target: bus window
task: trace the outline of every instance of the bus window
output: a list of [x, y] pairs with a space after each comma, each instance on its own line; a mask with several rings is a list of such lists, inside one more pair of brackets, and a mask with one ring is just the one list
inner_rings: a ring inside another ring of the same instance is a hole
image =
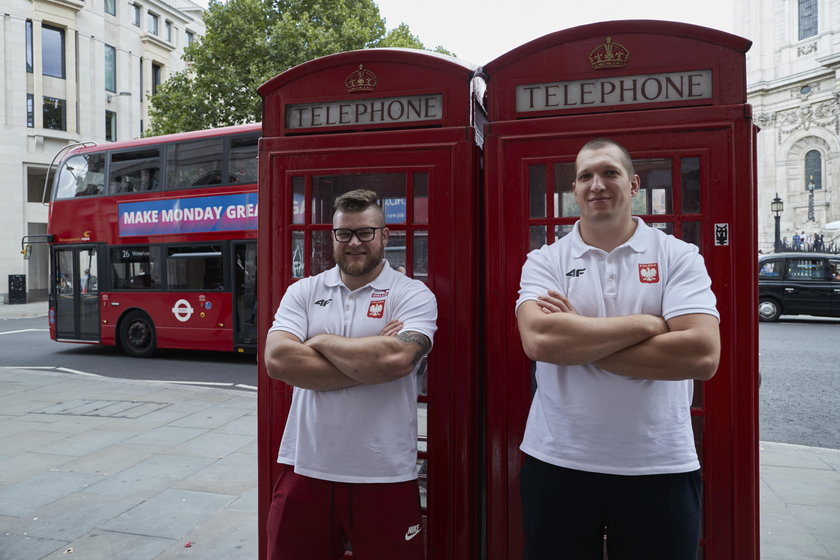
[[111, 161], [109, 187], [111, 193], [129, 193], [159, 190], [160, 186], [160, 149], [153, 148], [111, 153]]
[[258, 135], [250, 135], [246, 136], [232, 137], [231, 140], [229, 161], [230, 167], [230, 182], [235, 183], [256, 183], [258, 176]]
[[223, 145], [224, 139], [220, 137], [174, 144], [170, 146], [167, 153], [168, 173], [167, 188], [177, 189], [221, 184], [230, 182], [223, 180], [222, 163]]
[[111, 285], [114, 290], [124, 289], [155, 290], [161, 288], [159, 249], [155, 247], [143, 246], [133, 247], [115, 247], [111, 249]]
[[168, 288], [174, 290], [224, 290], [224, 278], [221, 246], [174, 246], [168, 248], [167, 265], [167, 276]]
[[92, 154], [75, 155], [68, 158], [63, 164], [59, 172], [56, 184], [55, 199], [63, 199], [82, 196], [98, 195], [104, 193], [104, 156], [101, 152]]

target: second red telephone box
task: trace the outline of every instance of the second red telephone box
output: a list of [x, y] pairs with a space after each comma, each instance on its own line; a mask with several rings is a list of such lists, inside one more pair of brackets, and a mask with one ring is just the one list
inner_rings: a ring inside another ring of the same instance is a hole
[[[459, 560], [475, 558], [479, 548], [478, 473], [477, 380], [477, 334], [474, 328], [477, 314], [478, 256], [477, 252], [479, 147], [473, 120], [475, 68], [448, 57], [415, 50], [375, 49], [337, 54], [315, 60], [286, 71], [259, 88], [264, 100], [263, 133], [260, 148], [260, 236], [259, 247], [260, 337], [263, 341], [284, 291], [294, 281], [332, 267], [332, 218], [334, 198], [350, 190], [364, 187], [380, 194], [390, 235], [385, 257], [391, 265], [426, 283], [438, 299], [438, 327], [426, 374], [419, 377], [419, 468], [428, 558]], [[276, 470], [276, 454], [290, 405], [291, 387], [269, 379], [261, 362], [258, 408], [261, 555], [265, 557], [264, 531]]]
[[518, 483], [521, 454], [519, 449], [532, 394], [531, 365], [522, 351], [513, 308], [526, 253], [569, 233], [578, 217], [572, 191], [575, 156], [584, 143], [596, 137], [609, 137], [628, 147], [642, 186], [632, 211], [651, 225], [699, 246], [709, 271], [721, 318], [722, 357], [716, 377], [706, 383], [695, 382], [692, 418], [704, 483], [702, 540], [698, 558], [727, 560], [758, 558], [757, 393], [757, 321], [755, 315], [756, 200], [754, 129], [746, 100], [744, 55], [750, 42], [732, 35], [690, 25], [649, 21], [618, 21], [590, 25], [554, 33], [524, 45], [489, 63], [483, 70], [488, 83], [488, 132], [486, 136], [486, 339], [505, 342], [486, 346], [487, 472], [487, 559], [521, 558], [522, 536]]

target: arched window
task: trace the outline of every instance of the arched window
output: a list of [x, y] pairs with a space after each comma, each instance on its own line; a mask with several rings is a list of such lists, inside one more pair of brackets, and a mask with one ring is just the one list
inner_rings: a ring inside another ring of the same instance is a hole
[[810, 181], [813, 181], [815, 186], [815, 190], [818, 190], [822, 188], [821, 163], [821, 155], [819, 151], [815, 150], [810, 150], [805, 155], [805, 188], [807, 191], [807, 186]]
[[799, 35], [799, 41], [814, 36], [818, 33], [818, 0], [799, 0], [798, 5], [799, 27], [798, 25]]

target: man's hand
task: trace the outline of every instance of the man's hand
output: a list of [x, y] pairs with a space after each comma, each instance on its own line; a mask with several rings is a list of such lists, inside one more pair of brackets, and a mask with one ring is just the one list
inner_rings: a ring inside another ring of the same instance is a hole
[[559, 293], [553, 290], [549, 290], [546, 295], [540, 296], [536, 303], [541, 310], [545, 313], [551, 313], [560, 312], [578, 314], [568, 299]]
[[396, 336], [404, 325], [402, 321], [394, 319], [390, 321], [385, 325], [380, 333], [380, 336]]

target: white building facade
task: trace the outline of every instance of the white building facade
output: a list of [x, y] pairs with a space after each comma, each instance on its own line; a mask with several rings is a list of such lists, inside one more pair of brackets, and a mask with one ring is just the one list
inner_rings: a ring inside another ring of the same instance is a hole
[[840, 249], [840, 230], [824, 228], [826, 224], [840, 220], [840, 0], [735, 0], [734, 33], [753, 40], [753, 46], [747, 54], [748, 101], [753, 107], [755, 123], [762, 129], [758, 136], [758, 204], [759, 248], [762, 252], [773, 252], [775, 243], [775, 218], [770, 206], [777, 194], [784, 206], [780, 216], [780, 240], [792, 249], [796, 233], [805, 238], [799, 249], [812, 251], [821, 234], [826, 249]]
[[29, 300], [46, 297], [49, 269], [47, 245], [35, 243], [30, 260], [22, 259], [21, 237], [47, 234], [47, 207], [42, 203], [47, 170], [55, 155], [66, 145], [78, 142], [102, 143], [140, 137], [148, 120], [149, 96], [170, 75], [184, 68], [183, 48], [204, 32], [203, 9], [189, 0], [3, 0], [3, 22], [0, 28], [0, 74], [4, 86], [0, 90], [0, 201], [0, 293], [6, 302], [9, 275], [25, 275]]

